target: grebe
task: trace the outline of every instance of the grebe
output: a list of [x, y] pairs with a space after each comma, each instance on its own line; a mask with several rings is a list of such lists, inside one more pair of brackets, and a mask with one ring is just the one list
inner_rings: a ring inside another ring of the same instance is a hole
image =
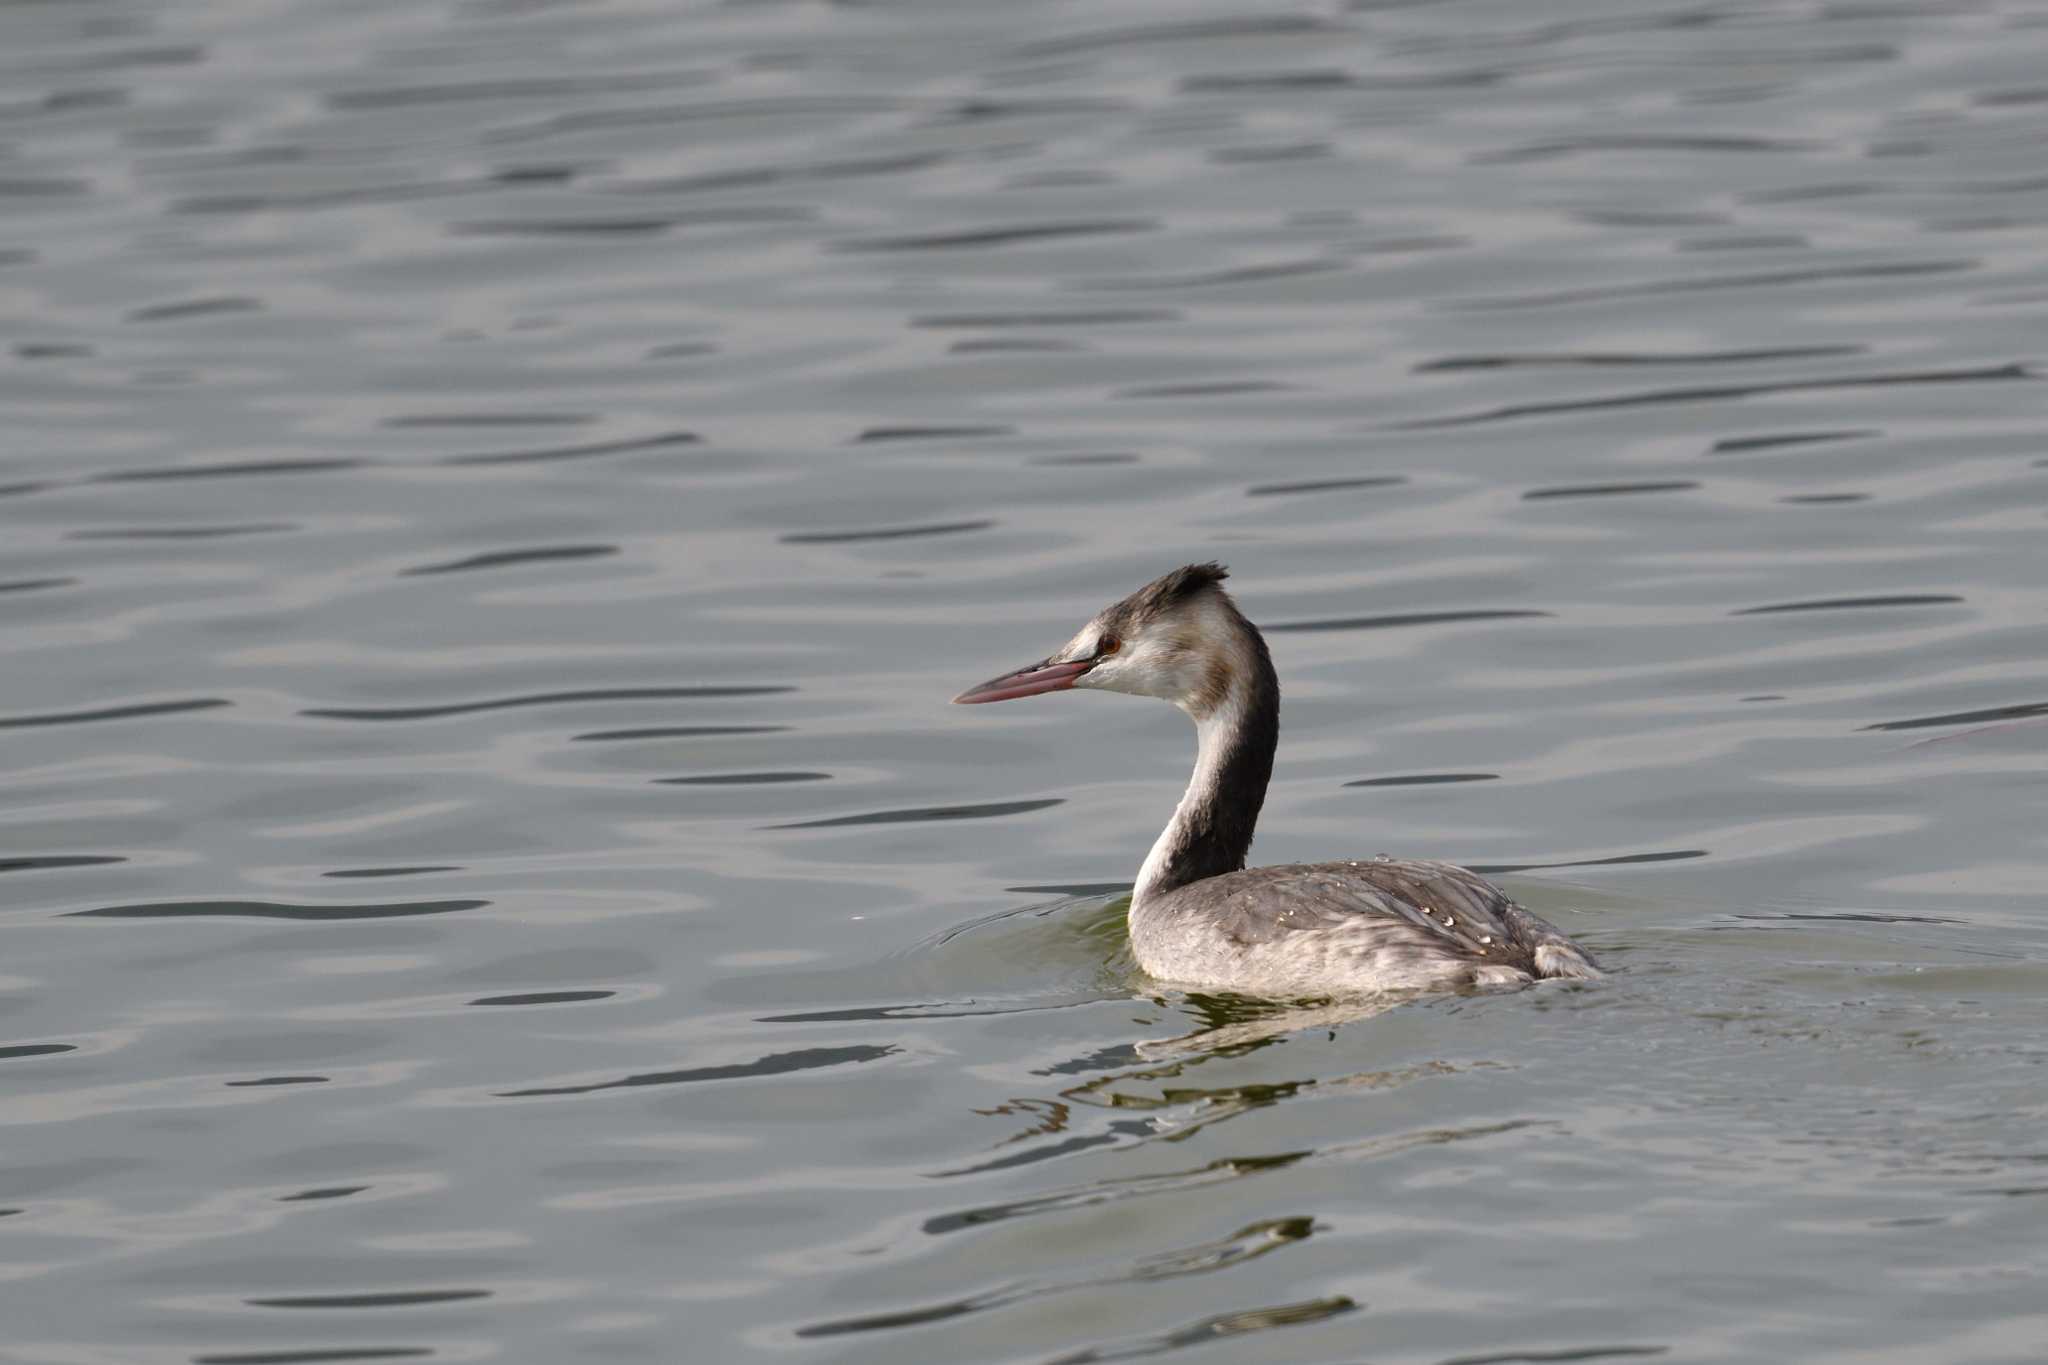
[[1245, 859], [1268, 787], [1278, 735], [1279, 684], [1264, 639], [1220, 586], [1228, 572], [1216, 563], [1179, 567], [1100, 613], [1051, 657], [962, 692], [954, 702], [975, 705], [1083, 687], [1170, 700], [1196, 722], [1199, 750], [1190, 786], [1139, 871], [1129, 908], [1129, 936], [1138, 965], [1159, 980], [1262, 995], [1291, 997], [1519, 985], [1541, 978], [1587, 978], [1601, 975], [1592, 958], [1555, 928], [1470, 871], [1444, 862], [1376, 858], [1246, 869]]

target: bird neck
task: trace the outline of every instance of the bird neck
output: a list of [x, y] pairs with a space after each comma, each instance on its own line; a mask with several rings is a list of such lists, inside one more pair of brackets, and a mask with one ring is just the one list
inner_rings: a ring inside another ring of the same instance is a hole
[[1198, 734], [1198, 755], [1188, 790], [1142, 866], [1133, 894], [1132, 909], [1183, 886], [1243, 868], [1269, 784], [1278, 735], [1279, 686], [1265, 643], [1255, 628], [1241, 619], [1242, 635], [1222, 702], [1195, 716]]

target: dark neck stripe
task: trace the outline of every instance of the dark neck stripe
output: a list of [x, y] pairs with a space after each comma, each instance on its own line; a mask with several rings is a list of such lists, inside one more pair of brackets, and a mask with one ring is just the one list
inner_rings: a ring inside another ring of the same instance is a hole
[[1278, 736], [1279, 686], [1266, 644], [1254, 626], [1238, 618], [1251, 666], [1249, 679], [1244, 681], [1239, 726], [1220, 740], [1225, 747], [1214, 768], [1211, 781], [1200, 791], [1191, 791], [1175, 821], [1178, 835], [1164, 861], [1154, 894], [1163, 894], [1185, 885], [1244, 868], [1269, 783]]

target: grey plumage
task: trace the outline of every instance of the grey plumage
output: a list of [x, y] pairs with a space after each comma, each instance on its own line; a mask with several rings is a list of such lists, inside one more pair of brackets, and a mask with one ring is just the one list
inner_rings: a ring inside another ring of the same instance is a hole
[[1132, 906], [1130, 929], [1134, 954], [1147, 972], [1164, 980], [1244, 990], [1251, 981], [1261, 993], [1307, 995], [1336, 990], [1424, 990], [1525, 984], [1540, 977], [1597, 977], [1596, 964], [1556, 928], [1513, 902], [1497, 888], [1465, 869], [1435, 861], [1376, 859], [1249, 868], [1195, 881]]
[[1196, 722], [1200, 749], [1190, 786], [1137, 876], [1129, 917], [1131, 943], [1138, 964], [1155, 977], [1184, 984], [1275, 996], [1349, 995], [1526, 984], [1541, 977], [1598, 977], [1595, 962], [1555, 928], [1476, 875], [1448, 863], [1385, 858], [1246, 869], [1245, 862], [1268, 785], [1278, 740], [1279, 684], [1264, 639], [1221, 587], [1227, 571], [1212, 562], [1178, 568], [1096, 615], [1064, 648], [1044, 661], [971, 690], [955, 700], [975, 703], [1080, 687], [1169, 699]]

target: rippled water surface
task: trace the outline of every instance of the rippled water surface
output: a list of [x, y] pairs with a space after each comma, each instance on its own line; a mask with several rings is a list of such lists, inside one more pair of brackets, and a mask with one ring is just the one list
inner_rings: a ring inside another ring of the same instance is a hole
[[[0, 893], [0, 1359], [29, 1362], [654, 1361], [984, 1362], [2035, 1361], [2048, 1334], [2048, 388], [2048, 13], [2026, 0], [1251, 4], [83, 1], [0, 7]], [[1118, 897], [1182, 786], [1192, 736], [1170, 708], [1096, 695], [965, 710], [952, 692], [1058, 645], [1097, 608], [1178, 562], [1215, 557], [1270, 638], [1288, 697], [1259, 858], [1432, 855], [1488, 869], [1618, 969], [1606, 983], [1352, 1011], [1183, 997], [1134, 974]]]

